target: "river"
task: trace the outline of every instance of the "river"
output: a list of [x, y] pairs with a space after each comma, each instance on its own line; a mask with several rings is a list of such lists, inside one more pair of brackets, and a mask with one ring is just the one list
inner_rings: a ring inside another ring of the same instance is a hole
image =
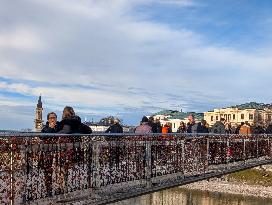
[[194, 191], [188, 190], [181, 188], [173, 188], [175, 189], [170, 189], [138, 197], [110, 204], [113, 205], [272, 205], [272, 199], [259, 198], [228, 194], [216, 193], [204, 191]]

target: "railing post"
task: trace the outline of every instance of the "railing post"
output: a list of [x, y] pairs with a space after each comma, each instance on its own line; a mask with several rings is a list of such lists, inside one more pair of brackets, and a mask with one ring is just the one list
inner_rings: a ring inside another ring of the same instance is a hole
[[13, 171], [14, 173], [13, 167], [14, 169], [13, 159], [14, 155], [13, 150], [14, 149], [12, 139], [13, 138], [9, 139], [10, 143], [10, 160], [9, 158], [10, 162], [10, 204], [13, 205], [14, 203], [14, 175]]
[[245, 164], [246, 158], [246, 142], [244, 136], [243, 137], [243, 158]]
[[259, 141], [257, 136], [256, 138], [256, 144], [257, 148], [256, 151], [257, 149], [256, 158], [260, 157], [259, 156]]
[[[207, 136], [206, 140], [207, 138], [207, 148], [206, 146], [207, 158], [206, 167], [207, 169], [209, 165], [210, 156], [209, 143], [210, 139], [209, 141], [209, 136]], [[206, 168], [205, 170], [206, 173]]]
[[101, 184], [100, 177], [100, 165], [99, 161], [100, 151], [100, 141], [93, 141], [92, 152], [92, 164], [93, 180], [93, 185], [94, 189], [99, 189]]
[[152, 186], [151, 177], [152, 172], [151, 168], [152, 170], [151, 161], [151, 154], [152, 156], [151, 149], [151, 142], [152, 142], [148, 136], [146, 139], [145, 151], [146, 165], [145, 169], [146, 169], [145, 171], [146, 187], [149, 188]]
[[226, 163], [229, 164], [230, 160], [230, 152], [231, 154], [230, 148], [229, 137], [228, 135], [226, 144], [227, 148], [227, 152]]
[[268, 157], [271, 158], [271, 145], [270, 147], [271, 143], [270, 145], [271, 141], [270, 143], [270, 137], [268, 135], [268, 148], [267, 146], [268, 150]]
[[182, 143], [182, 165], [183, 179], [185, 178], [185, 142], [186, 138], [184, 136]]

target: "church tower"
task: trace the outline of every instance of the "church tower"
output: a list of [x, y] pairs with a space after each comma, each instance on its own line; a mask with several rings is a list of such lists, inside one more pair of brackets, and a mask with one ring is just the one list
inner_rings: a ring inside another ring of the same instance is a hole
[[41, 131], [43, 126], [42, 113], [43, 109], [42, 106], [41, 96], [39, 96], [39, 97], [36, 109], [36, 113], [34, 123], [35, 121], [35, 129], [38, 133], [39, 132]]

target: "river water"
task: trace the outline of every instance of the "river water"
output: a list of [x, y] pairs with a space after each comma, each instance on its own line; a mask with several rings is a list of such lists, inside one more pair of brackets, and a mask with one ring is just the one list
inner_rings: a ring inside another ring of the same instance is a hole
[[175, 189], [170, 189], [134, 198], [126, 200], [111, 204], [112, 205], [272, 205], [272, 199], [268, 199], [253, 197], [248, 197], [237, 195], [228, 194], [216, 193], [201, 191], [196, 191], [188, 190], [181, 188], [173, 188]]

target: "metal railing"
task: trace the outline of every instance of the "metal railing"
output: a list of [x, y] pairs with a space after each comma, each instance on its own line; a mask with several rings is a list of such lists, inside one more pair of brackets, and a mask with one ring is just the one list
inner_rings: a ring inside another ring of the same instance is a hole
[[191, 177], [204, 175], [217, 169], [222, 171], [222, 167], [227, 170], [229, 166], [239, 166], [235, 163], [239, 162], [243, 164], [255, 159], [265, 162], [271, 159], [271, 136], [267, 135], [218, 135], [200, 134], [196, 135], [184, 134], [149, 134], [145, 135], [125, 134], [59, 135], [32, 133], [6, 133], [0, 135], [0, 204], [12, 204], [37, 203], [42, 200], [51, 200], [60, 201], [64, 197], [72, 199], [80, 198], [78, 194], [85, 190], [87, 194], [102, 190], [114, 193], [113, 186], [123, 189], [131, 187], [140, 187], [146, 189], [151, 189], [171, 179], [184, 180]]

